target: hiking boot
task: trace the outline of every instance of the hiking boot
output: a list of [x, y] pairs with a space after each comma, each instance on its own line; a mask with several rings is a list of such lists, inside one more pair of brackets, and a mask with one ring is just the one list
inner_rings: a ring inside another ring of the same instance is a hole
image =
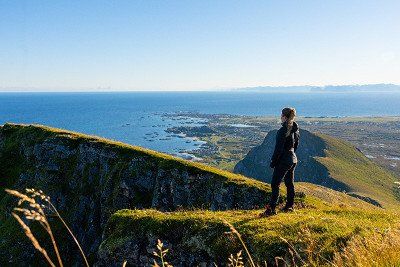
[[282, 212], [294, 212], [294, 208], [293, 207], [289, 207], [285, 206], [282, 210]]
[[268, 204], [266, 207], [266, 210], [258, 216], [260, 217], [260, 218], [272, 216], [277, 214], [274, 208], [273, 210]]

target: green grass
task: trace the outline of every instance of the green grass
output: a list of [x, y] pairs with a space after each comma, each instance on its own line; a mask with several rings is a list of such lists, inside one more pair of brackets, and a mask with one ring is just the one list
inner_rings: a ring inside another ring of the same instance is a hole
[[381, 209], [360, 199], [353, 197], [341, 192], [322, 186], [309, 183], [301, 182], [296, 182], [295, 187], [297, 192], [303, 192], [309, 200], [311, 197], [315, 198], [329, 206], [331, 204], [342, 207], [351, 207], [363, 209], [367, 208], [372, 209], [370, 208]]
[[398, 209], [400, 202], [396, 199], [394, 190], [396, 178], [391, 174], [366, 157], [352, 145], [345, 141], [322, 134], [316, 134], [325, 141], [327, 148], [325, 151], [326, 156], [317, 158], [317, 160], [327, 168], [331, 177], [338, 181], [345, 183], [356, 195], [368, 197], [379, 202], [383, 207], [393, 209]]
[[[256, 217], [261, 210], [243, 211], [228, 211], [218, 212], [204, 211], [176, 212], [164, 213], [154, 210], [120, 210], [111, 217], [106, 228], [105, 237], [100, 249], [111, 254], [116, 251], [129, 240], [142, 240], [149, 236], [160, 239], [173, 245], [179, 243], [181, 249], [186, 250], [187, 254], [204, 252], [209, 254], [219, 263], [226, 261], [230, 253], [235, 253], [242, 249], [236, 237], [224, 235], [230, 229], [222, 222], [225, 220], [233, 224], [242, 235], [256, 261], [261, 263], [265, 260], [272, 262], [274, 257], [287, 255], [289, 245], [283, 238], [295, 247], [304, 261], [320, 266], [332, 261], [335, 254], [345, 247], [348, 241], [357, 237], [367, 237], [374, 232], [383, 232], [400, 221], [397, 215], [377, 209], [366, 209], [342, 208], [335, 205], [330, 206], [300, 209], [294, 213], [282, 213], [273, 217], [260, 219]], [[173, 260], [173, 252], [169, 260]], [[192, 239], [196, 237], [196, 243]], [[312, 250], [308, 254], [306, 250]]]

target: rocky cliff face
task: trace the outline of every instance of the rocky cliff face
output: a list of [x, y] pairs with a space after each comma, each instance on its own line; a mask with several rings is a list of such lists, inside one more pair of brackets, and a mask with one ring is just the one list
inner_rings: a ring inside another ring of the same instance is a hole
[[106, 227], [104, 234], [104, 240], [99, 249], [99, 255], [96, 267], [105, 266], [121, 266], [126, 259], [128, 266], [151, 266], [154, 262], [153, 250], [155, 251], [157, 239], [161, 239], [164, 244], [169, 250], [167, 259], [169, 263], [175, 266], [202, 266], [206, 267], [219, 266], [226, 266], [227, 259], [232, 251], [238, 251], [242, 249], [239, 241], [232, 236], [227, 236], [226, 232], [230, 230], [220, 218], [212, 218], [207, 211], [200, 211], [163, 213], [153, 210], [121, 210], [113, 214]]
[[[328, 169], [322, 164], [315, 159], [318, 157], [322, 157], [326, 156], [325, 152], [326, 144], [322, 138], [306, 130], [300, 130], [300, 145], [298, 151], [296, 152], [299, 162], [296, 168], [296, 181], [303, 181], [325, 186], [330, 188], [334, 188], [338, 190], [349, 190], [347, 185], [334, 179], [329, 173]], [[269, 183], [271, 181], [273, 170], [269, 166], [275, 145], [276, 131], [275, 130], [268, 133], [261, 145], [252, 148], [243, 160], [239, 161], [234, 168], [234, 172], [258, 179]]]
[[[81, 242], [92, 262], [96, 261], [96, 254], [102, 239], [103, 228], [112, 213], [120, 209], [153, 208], [163, 211], [198, 208], [214, 210], [222, 210], [239, 208], [246, 209], [262, 206], [269, 195], [269, 187], [262, 183], [237, 175], [182, 160], [160, 153], [107, 140], [40, 126], [6, 124], [0, 128], [0, 189], [9, 188], [21, 190], [25, 188], [34, 188], [41, 189], [48, 194]], [[32, 262], [32, 258], [39, 257], [26, 239], [16, 241], [10, 231], [20, 231], [19, 226], [12, 228], [16, 224], [9, 215], [14, 201], [1, 190], [0, 218], [2, 222], [0, 229], [0, 264], [18, 264]], [[80, 262], [79, 253], [74, 253], [73, 245], [67, 242], [59, 242], [68, 263]], [[17, 241], [20, 247], [13, 250], [7, 248], [14, 246]]]

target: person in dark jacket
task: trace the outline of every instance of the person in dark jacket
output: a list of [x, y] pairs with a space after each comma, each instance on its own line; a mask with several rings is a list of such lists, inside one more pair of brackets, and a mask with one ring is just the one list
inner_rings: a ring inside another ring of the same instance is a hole
[[276, 135], [276, 142], [274, 152], [269, 166], [274, 169], [271, 183], [272, 193], [269, 203], [266, 207], [266, 211], [261, 214], [262, 217], [276, 214], [276, 207], [278, 203], [279, 193], [279, 188], [283, 179], [287, 189], [287, 201], [283, 211], [288, 212], [293, 210], [295, 193], [294, 184], [294, 172], [298, 161], [295, 153], [299, 144], [299, 129], [298, 125], [295, 121], [296, 112], [294, 108], [284, 108], [282, 111], [281, 118], [282, 126], [278, 131]]

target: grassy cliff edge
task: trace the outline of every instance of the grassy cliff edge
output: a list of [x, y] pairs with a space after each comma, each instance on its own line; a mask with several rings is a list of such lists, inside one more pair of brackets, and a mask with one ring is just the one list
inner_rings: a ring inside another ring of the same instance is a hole
[[[164, 213], [154, 210], [120, 210], [111, 217], [106, 227], [104, 234], [105, 238], [99, 249], [100, 266], [106, 266], [110, 263], [110, 259], [121, 263], [126, 259], [132, 266], [145, 264], [152, 261], [151, 251], [156, 247], [156, 240], [161, 239], [169, 250], [167, 260], [176, 265], [182, 264], [190, 266], [204, 262], [208, 264], [215, 262], [221, 266], [225, 264], [230, 254], [234, 254], [243, 249], [235, 235], [227, 234], [231, 229], [223, 222], [227, 221], [235, 226], [244, 239], [254, 259], [261, 264], [265, 261], [270, 264], [275, 262], [276, 256], [291, 261], [290, 251], [296, 250], [299, 255], [294, 257], [295, 262], [301, 265], [314, 266], [332, 266], [344, 256], [343, 252], [359, 239], [374, 242], [377, 235], [382, 238], [391, 230], [399, 233], [399, 220], [397, 215], [378, 209], [369, 209], [343, 208], [335, 205], [302, 209], [290, 214], [285, 213], [269, 218], [257, 219], [258, 211], [223, 211], [219, 212], [203, 211], [195, 211]], [[382, 260], [377, 266], [385, 266], [384, 257], [385, 253], [394, 253], [389, 258], [388, 266], [394, 262], [400, 263], [400, 255], [390, 251], [381, 253], [370, 259], [371, 263], [382, 256]], [[379, 243], [371, 245], [371, 250], [380, 250]], [[398, 237], [391, 249], [400, 244]], [[365, 255], [354, 255], [354, 259], [361, 257]]]
[[[188, 161], [162, 153], [106, 139], [39, 125], [6, 124], [0, 127], [0, 186], [22, 190], [28, 187], [41, 189], [51, 196], [60, 212], [71, 225], [73, 230], [82, 241], [83, 248], [89, 252], [89, 259], [101, 266], [114, 265], [126, 258], [129, 264], [140, 264], [151, 260], [151, 253], [157, 239], [162, 239], [170, 249], [171, 262], [192, 264], [217, 262], [224, 264], [230, 253], [235, 253], [242, 248], [234, 236], [225, 234], [229, 229], [222, 220], [233, 224], [243, 235], [252, 253], [257, 260], [273, 261], [275, 256], [288, 257], [288, 247], [293, 245], [305, 262], [317, 262], [321, 265], [337, 259], [339, 254], [355, 240], [385, 233], [400, 223], [397, 214], [378, 208], [356, 198], [319, 186], [303, 183], [298, 184], [300, 194], [296, 201], [298, 209], [295, 213], [283, 214], [267, 219], [257, 219], [258, 209], [267, 202], [270, 192], [270, 186], [262, 182], [205, 165]], [[39, 258], [22, 234], [12, 234], [21, 231], [9, 215], [12, 199], [0, 192], [0, 239], [0, 263], [41, 262]], [[69, 255], [65, 260], [71, 264], [77, 262], [67, 244], [61, 244], [62, 253]], [[320, 248], [310, 254], [311, 246]]]

